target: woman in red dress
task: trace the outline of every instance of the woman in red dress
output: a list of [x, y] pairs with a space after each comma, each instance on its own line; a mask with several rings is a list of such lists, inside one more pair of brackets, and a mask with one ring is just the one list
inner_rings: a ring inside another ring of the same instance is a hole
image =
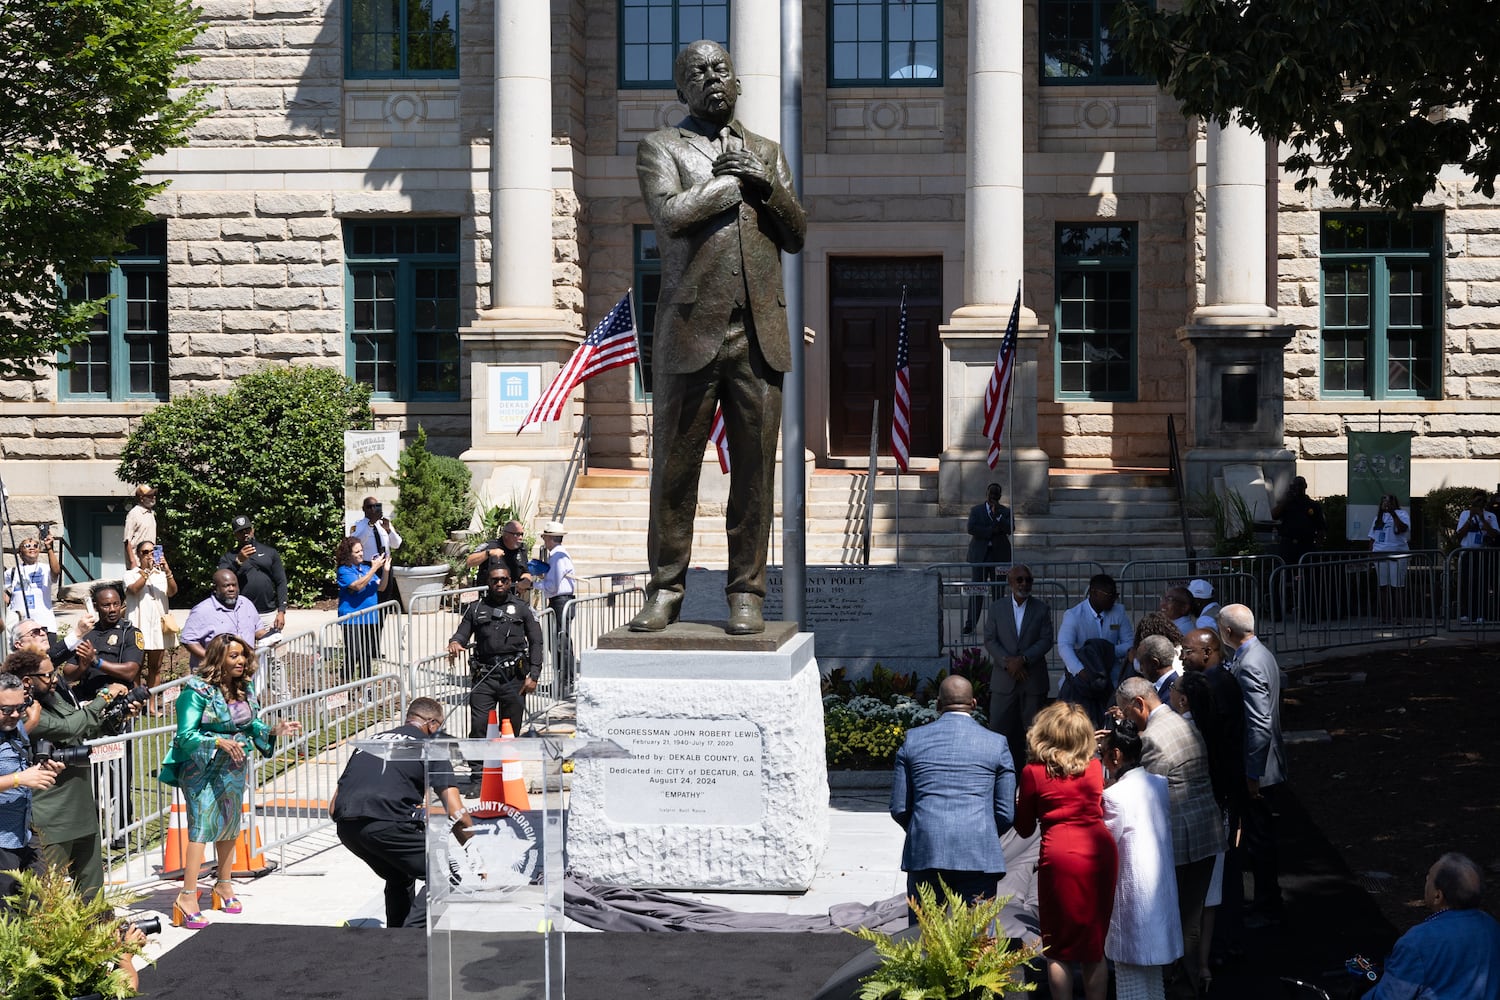
[[1027, 734], [1028, 760], [1020, 775], [1014, 830], [1021, 836], [1030, 836], [1040, 822], [1042, 833], [1038, 878], [1039, 914], [1051, 995], [1064, 998], [1073, 996], [1071, 962], [1081, 962], [1086, 1000], [1105, 1000], [1109, 980], [1103, 948], [1111, 917], [1118, 862], [1115, 844], [1102, 819], [1103, 771], [1095, 752], [1095, 732], [1087, 712], [1077, 704], [1056, 701], [1039, 712]]

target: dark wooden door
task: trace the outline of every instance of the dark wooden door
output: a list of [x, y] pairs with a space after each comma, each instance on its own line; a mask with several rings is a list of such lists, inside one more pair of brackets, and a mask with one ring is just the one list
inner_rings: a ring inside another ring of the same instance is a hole
[[830, 260], [830, 367], [828, 393], [830, 452], [836, 455], [868, 455], [873, 403], [879, 401], [879, 453], [888, 457], [895, 379], [895, 365], [902, 287], [906, 285], [912, 409], [911, 453], [915, 457], [936, 457], [941, 449], [942, 389], [941, 346], [937, 330], [942, 318], [942, 260], [938, 257], [896, 258], [835, 257]]

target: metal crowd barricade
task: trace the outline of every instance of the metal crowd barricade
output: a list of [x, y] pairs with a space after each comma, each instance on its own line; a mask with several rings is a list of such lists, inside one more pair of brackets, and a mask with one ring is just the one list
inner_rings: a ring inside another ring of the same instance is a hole
[[168, 823], [174, 789], [156, 780], [162, 759], [176, 732], [175, 696], [187, 678], [179, 678], [151, 689], [154, 696], [163, 700], [164, 715], [138, 717], [128, 733], [89, 740], [91, 775], [98, 808], [104, 867], [111, 876], [111, 885], [128, 887], [148, 883], [157, 878], [152, 849], [160, 843]]
[[1500, 631], [1500, 549], [1480, 547], [1476, 548], [1458, 548], [1448, 554], [1444, 567], [1445, 587], [1440, 616], [1449, 628], [1483, 639], [1489, 632]]
[[[982, 636], [983, 618], [990, 603], [1004, 592], [1004, 576], [1011, 564], [972, 564], [966, 562], [930, 564], [926, 570], [939, 576], [939, 644], [942, 651], [978, 644], [974, 637]], [[1056, 629], [1067, 608], [1083, 599], [1089, 578], [1105, 570], [1098, 562], [1042, 562], [1018, 560], [1031, 569], [1034, 581], [1033, 593], [1049, 603]], [[972, 579], [975, 568], [995, 569], [996, 581], [975, 584]], [[973, 634], [964, 634], [962, 626], [972, 613]], [[979, 599], [978, 609], [974, 604], [975, 598]]]
[[586, 597], [604, 593], [635, 589], [644, 589], [650, 575], [648, 570], [639, 570], [594, 574], [576, 578], [576, 597]]
[[639, 586], [575, 599], [565, 607], [560, 630], [566, 641], [559, 641], [560, 661], [557, 665], [556, 698], [571, 699], [576, 684], [580, 656], [596, 647], [598, 637], [616, 628], [626, 625], [644, 605], [644, 590]]
[[1221, 604], [1245, 604], [1259, 617], [1269, 608], [1270, 580], [1275, 570], [1285, 564], [1279, 555], [1271, 554], [1255, 554], [1239, 556], [1138, 560], [1125, 563], [1116, 578], [1122, 600], [1133, 622], [1158, 608], [1167, 588], [1173, 586], [1186, 586], [1192, 579], [1205, 579], [1215, 587], [1214, 599]]
[[[1448, 587], [1441, 552], [1418, 550], [1405, 553], [1319, 552], [1305, 554], [1297, 564], [1279, 567], [1271, 574], [1268, 612], [1257, 615], [1257, 632], [1278, 654], [1395, 641], [1409, 642], [1436, 634], [1443, 620], [1442, 609]], [[1405, 563], [1404, 587], [1392, 587], [1390, 607], [1382, 605], [1376, 564]]]

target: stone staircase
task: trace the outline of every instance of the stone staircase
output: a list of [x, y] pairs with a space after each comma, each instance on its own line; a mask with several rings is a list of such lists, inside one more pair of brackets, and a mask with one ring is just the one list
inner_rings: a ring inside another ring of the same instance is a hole
[[[1045, 514], [1021, 514], [1013, 541], [1016, 558], [1037, 562], [1097, 561], [1112, 572], [1131, 559], [1180, 559], [1184, 555], [1177, 503], [1164, 473], [1133, 471], [1068, 471], [1050, 476], [1051, 509]], [[600, 471], [579, 478], [566, 519], [568, 550], [581, 575], [644, 569], [648, 510], [648, 477], [644, 471]], [[935, 472], [902, 475], [898, 510], [895, 475], [883, 473], [877, 477], [873, 511], [871, 564], [915, 567], [964, 561], [967, 543], [965, 528], [968, 506], [939, 508]], [[840, 470], [819, 470], [808, 479], [806, 557], [809, 566], [861, 563], [867, 475]], [[718, 569], [727, 563], [722, 503], [702, 502], [697, 516], [692, 564]], [[771, 542], [771, 563], [781, 562], [782, 539], [779, 505]], [[1195, 541], [1201, 552], [1208, 535], [1204, 523], [1194, 522]]]

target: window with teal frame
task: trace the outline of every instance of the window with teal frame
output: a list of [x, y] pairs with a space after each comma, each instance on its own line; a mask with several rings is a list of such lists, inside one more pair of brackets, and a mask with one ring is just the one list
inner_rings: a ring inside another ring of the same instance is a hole
[[942, 21], [940, 0], [832, 0], [829, 10], [828, 55], [829, 87], [872, 86], [941, 86]]
[[1057, 225], [1054, 375], [1056, 400], [1133, 401], [1136, 395], [1137, 283], [1137, 231], [1135, 223], [1094, 225], [1064, 223]]
[[674, 89], [672, 63], [682, 46], [702, 38], [716, 41], [727, 48], [729, 27], [729, 0], [619, 0], [619, 85], [627, 89]]
[[633, 241], [634, 266], [633, 307], [641, 359], [635, 367], [635, 396], [638, 401], [650, 400], [651, 396], [653, 330], [661, 288], [661, 264], [655, 230], [650, 226], [635, 226]]
[[458, 77], [458, 0], [346, 0], [346, 77], [353, 79]]
[[131, 245], [109, 269], [91, 273], [68, 288], [68, 299], [78, 302], [110, 297], [105, 309], [94, 317], [87, 339], [71, 347], [60, 359], [68, 366], [60, 370], [60, 398], [78, 400], [168, 399], [168, 306], [165, 220], [133, 228], [126, 238]]
[[1437, 399], [1441, 393], [1440, 316], [1442, 232], [1441, 217], [1436, 213], [1416, 213], [1404, 218], [1385, 214], [1326, 213], [1321, 219], [1321, 395], [1325, 398], [1387, 399]]
[[352, 379], [371, 386], [376, 400], [449, 400], [458, 398], [460, 384], [459, 295], [459, 222], [451, 219], [416, 220], [365, 220], [344, 223], [346, 257], [346, 342], [347, 372]]
[[1150, 78], [1137, 73], [1127, 66], [1118, 45], [1113, 21], [1123, 0], [1040, 0], [1038, 11], [1040, 30], [1040, 71], [1043, 84], [1059, 85], [1150, 83]]

